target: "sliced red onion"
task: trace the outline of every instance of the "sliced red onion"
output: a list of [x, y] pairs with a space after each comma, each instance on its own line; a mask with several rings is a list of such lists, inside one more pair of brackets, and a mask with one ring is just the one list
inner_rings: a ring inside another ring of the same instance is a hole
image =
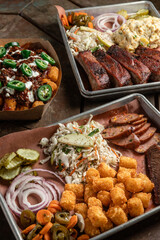
[[[56, 183], [49, 181], [45, 180], [43, 177], [37, 176], [32, 176], [27, 174], [30, 173], [34, 171], [48, 173], [54, 175], [58, 181], [62, 183], [62, 185], [66, 183], [55, 173], [51, 171], [42, 169], [33, 169], [19, 175], [11, 184], [7, 192], [6, 193], [6, 201], [10, 209], [18, 216], [20, 216], [21, 212], [25, 209], [29, 209], [35, 212], [39, 211], [41, 209], [46, 207], [53, 199], [58, 200], [60, 200], [61, 194], [60, 190], [59, 189], [56, 185]], [[28, 200], [28, 196], [32, 194], [36, 194], [39, 197], [41, 201], [39, 203], [35, 204], [32, 205]]]
[[[119, 24], [120, 20], [122, 22], [121, 25], [125, 23], [126, 21], [126, 19], [122, 16], [115, 13], [104, 13], [106, 14], [102, 14], [98, 16], [94, 19], [95, 28], [100, 31], [105, 32], [108, 30], [114, 31], [118, 29], [120, 26], [120, 22]], [[106, 24], [109, 23], [113, 23], [111, 28], [109, 28]]]

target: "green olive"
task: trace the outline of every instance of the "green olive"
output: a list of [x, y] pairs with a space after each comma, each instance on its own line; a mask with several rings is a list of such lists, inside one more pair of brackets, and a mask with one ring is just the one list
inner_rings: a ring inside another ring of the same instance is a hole
[[57, 224], [55, 224], [52, 228], [52, 240], [69, 240], [69, 233], [67, 228], [61, 225]]
[[65, 212], [57, 212], [55, 215], [55, 221], [61, 224], [66, 225], [69, 223], [69, 213]]
[[23, 227], [25, 228], [29, 226], [34, 223], [36, 218], [34, 213], [30, 210], [23, 210], [20, 217], [20, 221]]
[[38, 224], [29, 232], [29, 234], [27, 236], [26, 240], [32, 240], [38, 233], [42, 228], [42, 226]]

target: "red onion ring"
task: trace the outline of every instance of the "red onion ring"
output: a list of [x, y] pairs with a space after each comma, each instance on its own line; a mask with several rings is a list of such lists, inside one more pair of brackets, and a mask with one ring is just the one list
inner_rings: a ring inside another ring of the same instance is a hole
[[[115, 31], [120, 27], [120, 25], [119, 21], [122, 21], [122, 24], [121, 25], [125, 23], [126, 21], [126, 19], [122, 16], [115, 13], [104, 13], [106, 14], [102, 14], [98, 16], [94, 19], [95, 28], [100, 31], [105, 32], [108, 30]], [[106, 26], [106, 23], [113, 23], [112, 27], [110, 28]]]
[[[41, 209], [46, 207], [53, 199], [58, 200], [60, 200], [61, 194], [60, 190], [58, 188], [55, 183], [46, 180], [42, 177], [38, 176], [32, 176], [27, 174], [35, 171], [49, 173], [53, 175], [64, 185], [65, 183], [57, 174], [51, 171], [42, 169], [33, 169], [19, 175], [11, 184], [7, 192], [6, 193], [6, 201], [10, 209], [18, 216], [20, 216], [21, 212], [25, 209], [29, 209], [35, 212], [39, 211]], [[35, 204], [32, 205], [28, 200], [28, 196], [32, 194], [35, 194], [39, 196], [41, 200], [39, 203]]]

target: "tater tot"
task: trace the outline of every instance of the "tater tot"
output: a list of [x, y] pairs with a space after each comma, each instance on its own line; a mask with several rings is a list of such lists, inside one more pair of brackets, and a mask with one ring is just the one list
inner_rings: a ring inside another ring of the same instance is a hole
[[129, 178], [131, 178], [131, 173], [128, 171], [120, 171], [119, 173], [118, 171], [117, 177], [117, 181], [120, 183], [125, 183], [125, 181]]
[[107, 224], [108, 220], [101, 208], [97, 206], [93, 206], [89, 208], [87, 214], [88, 214], [88, 218], [89, 218], [91, 222], [94, 227], [99, 227], [103, 225]]
[[133, 194], [133, 197], [135, 197], [139, 198], [142, 202], [144, 208], [146, 208], [150, 205], [149, 204], [151, 197], [151, 193], [147, 193], [142, 192], [138, 193]]
[[84, 185], [82, 184], [65, 184], [65, 190], [67, 190], [71, 191], [75, 193], [77, 199], [79, 199], [83, 198], [84, 192]]
[[128, 219], [124, 211], [121, 207], [117, 206], [113, 206], [115, 207], [110, 207], [108, 210], [106, 214], [109, 219], [116, 225], [120, 225], [128, 221]]
[[88, 219], [90, 218], [86, 218], [85, 221], [85, 225], [84, 232], [91, 237], [93, 237], [100, 234], [100, 232], [99, 228], [93, 227], [93, 226], [90, 220]]
[[51, 79], [42, 79], [42, 82], [47, 84], [51, 86], [53, 92], [54, 91], [57, 89], [57, 87], [56, 83], [55, 83], [51, 81], [49, 80]]
[[83, 216], [84, 220], [87, 216], [87, 211], [88, 209], [87, 204], [83, 203], [78, 203], [77, 205], [76, 203], [74, 210], [76, 213], [79, 213]]
[[96, 194], [93, 189], [92, 184], [86, 184], [84, 190], [84, 202], [88, 203], [88, 198], [91, 197], [96, 197]]
[[122, 172], [125, 171], [130, 173], [131, 175], [131, 177], [136, 177], [137, 173], [136, 175], [136, 169], [132, 169], [123, 167], [119, 167], [119, 168], [118, 172]]
[[108, 222], [100, 227], [101, 233], [102, 233], [111, 229], [112, 227], [113, 229], [113, 223], [109, 220], [111, 219], [106, 218], [108, 219]]
[[48, 76], [52, 81], [56, 82], [58, 79], [59, 73], [59, 69], [55, 66], [51, 67], [51, 69], [49, 71]]
[[142, 179], [138, 178], [128, 178], [125, 183], [126, 189], [130, 192], [134, 193], [142, 191], [144, 187]]
[[[121, 207], [126, 214], [127, 216], [128, 214], [128, 210], [127, 203], [123, 203], [125, 204], [119, 205], [119, 207]], [[111, 204], [110, 202], [109, 208], [112, 207], [118, 206], [115, 204], [111, 201]]]
[[99, 172], [97, 172], [99, 171], [94, 168], [91, 168], [87, 170], [86, 175], [86, 182], [88, 183], [92, 183], [94, 178], [99, 178], [100, 176]]
[[137, 163], [136, 159], [128, 157], [122, 156], [120, 158], [119, 166], [121, 167], [137, 169]]
[[111, 199], [115, 205], [121, 205], [126, 202], [127, 202], [127, 198], [126, 198], [124, 190], [122, 190], [122, 189], [118, 187], [114, 187], [110, 192]]
[[27, 110], [30, 108], [26, 106], [20, 106], [20, 105], [16, 107], [16, 111], [20, 111]]
[[75, 196], [74, 192], [66, 190], [62, 193], [61, 201], [60, 199], [60, 204], [62, 208], [68, 211], [74, 210], [76, 202], [76, 194]]
[[88, 200], [88, 206], [89, 208], [93, 206], [98, 206], [102, 208], [102, 202], [98, 199], [95, 197], [90, 197]]
[[152, 191], [154, 187], [154, 183], [152, 183], [150, 179], [144, 174], [140, 173], [139, 175], [138, 173], [138, 178], [142, 179], [144, 187], [143, 192], [144, 192], [148, 193]]
[[113, 188], [114, 184], [114, 179], [110, 177], [105, 177], [107, 178], [95, 178], [93, 181], [93, 190], [96, 192], [98, 192], [102, 190], [109, 191]]
[[129, 199], [131, 194], [130, 193], [130, 192], [126, 190], [124, 183], [116, 183], [115, 187], [118, 187], [122, 189], [123, 190], [124, 190], [126, 198]]
[[41, 101], [36, 101], [32, 104], [32, 108], [42, 105], [43, 105], [45, 104]]
[[108, 207], [111, 201], [110, 194], [109, 192], [105, 191], [101, 191], [97, 193], [97, 197], [102, 203], [105, 207]]
[[4, 102], [3, 111], [15, 111], [16, 109], [16, 104], [17, 104], [15, 99], [13, 98], [6, 98]]
[[106, 163], [102, 162], [102, 164], [101, 162], [97, 169], [99, 171], [100, 175], [101, 178], [110, 177], [114, 178], [116, 174], [116, 171], [108, 165]]
[[144, 210], [142, 202], [139, 198], [135, 197], [131, 198], [130, 198], [127, 203], [129, 213], [131, 217], [135, 217], [140, 215], [144, 213]]

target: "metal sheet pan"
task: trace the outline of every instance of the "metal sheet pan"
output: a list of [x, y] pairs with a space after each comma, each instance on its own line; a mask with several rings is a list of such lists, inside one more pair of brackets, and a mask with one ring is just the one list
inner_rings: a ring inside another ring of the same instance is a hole
[[[143, 95], [139, 94], [134, 94], [127, 96], [103, 105], [101, 106], [85, 112], [66, 119], [59, 122], [64, 123], [72, 121], [76, 121], [80, 119], [89, 118], [90, 114], [95, 115], [100, 114], [125, 105], [126, 104], [130, 103], [132, 100], [136, 99], [138, 100], [140, 105], [143, 109], [148, 117], [152, 120], [156, 127], [160, 129], [160, 113]], [[148, 212], [144, 213], [144, 214], [129, 221], [106, 232], [99, 235], [91, 239], [96, 240], [105, 239], [110, 236], [131, 226], [151, 216], [156, 213], [160, 212], [160, 206], [158, 206]], [[3, 196], [1, 194], [0, 196], [0, 204], [2, 209], [11, 228], [13, 232], [16, 239], [18, 240], [22, 240], [22, 238], [20, 234], [19, 229], [7, 205]], [[59, 124], [55, 123], [47, 127], [52, 126]]]
[[[94, 91], [88, 90], [85, 87], [82, 78], [82, 74], [80, 74], [80, 69], [71, 52], [68, 43], [67, 38], [64, 27], [62, 25], [58, 15], [57, 16], [58, 22], [63, 39], [69, 59], [81, 94], [83, 97], [94, 100], [95, 99], [116, 99], [117, 97], [121, 97], [127, 94], [136, 93], [150, 93], [154, 91], [152, 90], [159, 92], [160, 90], [160, 82], [156, 82], [144, 84], [140, 84], [129, 86], [113, 88]], [[153, 16], [160, 17], [159, 13], [151, 1], [139, 1], [139, 2], [135, 2], [118, 4], [102, 6], [83, 8], [66, 10], [66, 13], [80, 11], [84, 11], [90, 14], [95, 16], [103, 13], [112, 12], [116, 12], [121, 9], [125, 9], [129, 13], [133, 13], [142, 8], [149, 9], [151, 15]], [[84, 80], [84, 81], [88, 82], [87, 75]]]

